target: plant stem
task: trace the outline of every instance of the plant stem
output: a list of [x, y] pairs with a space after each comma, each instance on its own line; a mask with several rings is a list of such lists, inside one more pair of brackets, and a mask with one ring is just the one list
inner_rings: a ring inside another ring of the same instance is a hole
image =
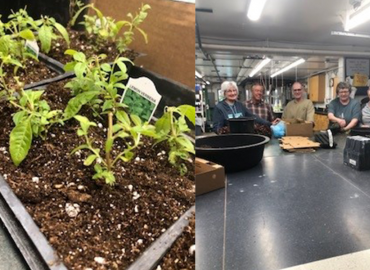
[[[112, 139], [113, 131], [113, 114], [114, 113], [110, 112], [108, 114], [108, 121], [107, 140], [111, 140]], [[106, 159], [108, 171], [111, 171], [111, 167], [112, 165], [111, 160], [110, 151], [107, 151], [106, 154]]]

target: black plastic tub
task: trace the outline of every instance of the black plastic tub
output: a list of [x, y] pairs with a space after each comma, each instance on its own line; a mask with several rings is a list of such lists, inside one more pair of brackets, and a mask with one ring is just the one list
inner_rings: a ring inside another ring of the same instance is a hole
[[270, 139], [266, 136], [254, 134], [227, 134], [223, 135], [217, 135], [197, 137], [196, 142], [196, 156], [216, 163], [224, 166], [227, 172], [233, 172], [248, 169], [257, 165], [262, 159], [264, 151], [264, 145], [269, 142]]
[[359, 136], [370, 137], [370, 128], [368, 127], [359, 127], [357, 128], [352, 128], [350, 132], [350, 135], [353, 136], [357, 136], [357, 135]]
[[248, 117], [243, 117], [239, 118], [232, 118], [228, 119], [228, 123], [230, 131], [230, 133], [247, 133], [251, 134], [255, 133], [254, 128], [254, 118]]

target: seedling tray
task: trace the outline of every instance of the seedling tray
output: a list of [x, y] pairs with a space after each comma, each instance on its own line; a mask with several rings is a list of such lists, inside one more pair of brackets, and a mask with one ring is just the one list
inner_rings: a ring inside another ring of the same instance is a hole
[[[19, 199], [18, 199], [2, 176], [0, 174], [0, 217], [31, 270], [67, 270], [67, 268], [58, 256], [56, 252], [48, 242], [46, 238], [41, 232]], [[184, 227], [188, 225], [188, 219], [196, 209], [194, 205], [184, 214], [168, 229], [155, 241], [144, 252], [128, 269], [131, 270], [150, 270], [154, 269], [162, 258], [171, 247], [178, 237], [182, 234]]]

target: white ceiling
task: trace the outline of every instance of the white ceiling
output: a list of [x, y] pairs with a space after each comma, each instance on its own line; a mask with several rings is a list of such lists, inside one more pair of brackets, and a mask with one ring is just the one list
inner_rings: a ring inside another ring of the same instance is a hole
[[[332, 31], [344, 31], [341, 17], [345, 16], [347, 10], [353, 9], [350, 0], [267, 0], [261, 18], [255, 22], [250, 21], [246, 15], [251, 0], [196, 0], [196, 22], [197, 26], [196, 61], [196, 70], [206, 77], [203, 78], [213, 83], [220, 82], [227, 79], [242, 82], [250, 72], [265, 56], [273, 59], [261, 72], [253, 77], [266, 76], [302, 57], [306, 59], [306, 62], [277, 77], [292, 80], [306, 78], [313, 74], [337, 67], [338, 59], [343, 56], [360, 57], [370, 57], [370, 39], [366, 38], [339, 36], [330, 35]], [[370, 35], [370, 21], [350, 31]], [[203, 8], [213, 12], [202, 12]]]

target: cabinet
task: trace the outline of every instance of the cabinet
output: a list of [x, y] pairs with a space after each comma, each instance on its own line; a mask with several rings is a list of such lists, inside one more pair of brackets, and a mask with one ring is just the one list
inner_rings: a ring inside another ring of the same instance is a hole
[[315, 113], [314, 116], [314, 124], [315, 122], [314, 131], [328, 130], [329, 121], [328, 116], [325, 114], [319, 114]]
[[320, 75], [316, 75], [309, 78], [309, 86], [310, 100], [314, 102], [324, 102], [325, 96], [325, 74], [318, 74]]

